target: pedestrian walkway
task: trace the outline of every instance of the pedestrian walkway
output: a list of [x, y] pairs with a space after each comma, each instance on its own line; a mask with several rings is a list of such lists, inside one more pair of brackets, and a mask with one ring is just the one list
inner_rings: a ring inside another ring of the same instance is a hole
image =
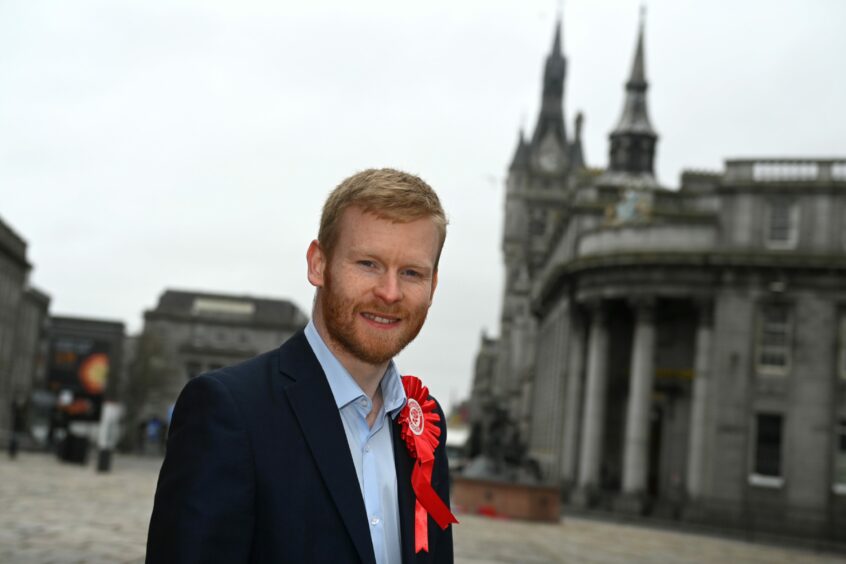
[[[116, 457], [112, 473], [98, 474], [91, 465], [85, 467], [62, 464], [49, 455], [22, 453], [16, 461], [0, 460], [0, 564], [137, 564], [143, 562], [146, 533], [160, 460], [156, 458]], [[666, 531], [566, 517], [560, 524], [545, 525], [486, 518], [458, 514], [461, 524], [455, 528], [456, 564], [523, 564], [678, 563], [682, 564], [729, 563], [772, 564], [801, 562], [806, 564], [843, 563], [843, 557]]]

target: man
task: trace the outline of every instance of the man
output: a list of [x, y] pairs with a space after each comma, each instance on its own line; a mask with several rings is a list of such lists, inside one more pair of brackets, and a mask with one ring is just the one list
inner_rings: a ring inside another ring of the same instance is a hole
[[[453, 561], [451, 526], [443, 529], [425, 514], [421, 532], [415, 529], [415, 498], [411, 478], [415, 464], [396, 420], [409, 400], [392, 358], [416, 337], [425, 320], [437, 283], [437, 266], [446, 234], [446, 219], [436, 193], [419, 178], [393, 169], [367, 170], [345, 180], [330, 195], [323, 208], [318, 237], [307, 249], [308, 279], [316, 288], [312, 322], [279, 348], [238, 365], [196, 377], [183, 389], [174, 411], [166, 457], [161, 470], [148, 539], [147, 563], [352, 563], [385, 564], [423, 562], [449, 563]], [[438, 408], [440, 434], [430, 482], [440, 500], [448, 504], [448, 468], [445, 453], [446, 433], [443, 412]], [[427, 535], [428, 551], [414, 549], [421, 533]]]

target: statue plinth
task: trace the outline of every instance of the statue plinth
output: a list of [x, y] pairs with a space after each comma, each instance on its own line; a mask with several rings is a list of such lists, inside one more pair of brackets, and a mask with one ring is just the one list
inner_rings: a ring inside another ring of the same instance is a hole
[[467, 513], [506, 517], [516, 519], [557, 523], [560, 519], [560, 492], [558, 487], [482, 478], [472, 478], [458, 475], [453, 477], [452, 492], [452, 500], [455, 507]]

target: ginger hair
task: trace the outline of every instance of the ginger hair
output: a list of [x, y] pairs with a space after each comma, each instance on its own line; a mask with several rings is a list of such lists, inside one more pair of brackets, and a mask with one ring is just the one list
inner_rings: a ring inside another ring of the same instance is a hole
[[401, 171], [389, 168], [364, 170], [342, 181], [329, 195], [323, 207], [317, 240], [327, 257], [331, 257], [338, 238], [338, 228], [342, 214], [348, 207], [356, 206], [366, 213], [371, 213], [382, 219], [400, 223], [405, 223], [428, 217], [434, 222], [440, 238], [435, 264], [436, 270], [446, 236], [447, 219], [437, 194], [427, 183], [417, 176]]

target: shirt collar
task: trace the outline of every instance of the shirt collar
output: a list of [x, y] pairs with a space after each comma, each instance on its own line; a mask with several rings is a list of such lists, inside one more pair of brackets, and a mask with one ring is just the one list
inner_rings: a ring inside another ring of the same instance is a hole
[[[342, 408], [359, 398], [367, 396], [357, 383], [334, 355], [325, 343], [311, 320], [307, 325], [304, 331], [307, 340], [325, 373], [338, 409]], [[393, 360], [391, 360], [380, 383], [385, 411], [395, 418], [406, 402], [406, 394], [402, 383], [400, 374]]]

